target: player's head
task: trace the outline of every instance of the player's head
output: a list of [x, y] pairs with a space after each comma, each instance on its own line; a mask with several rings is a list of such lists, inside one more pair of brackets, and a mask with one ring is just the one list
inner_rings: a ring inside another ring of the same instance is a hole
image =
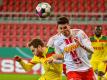
[[44, 44], [42, 40], [38, 39], [35, 39], [31, 40], [28, 44], [28, 46], [32, 51], [35, 55], [40, 55], [41, 56], [43, 52]]
[[60, 17], [57, 22], [58, 26], [58, 31], [63, 34], [63, 35], [68, 37], [70, 34], [70, 28], [69, 21], [66, 17], [62, 16], [64, 17]]
[[99, 37], [101, 36], [102, 32], [102, 27], [103, 26], [99, 25], [95, 27], [95, 35]]

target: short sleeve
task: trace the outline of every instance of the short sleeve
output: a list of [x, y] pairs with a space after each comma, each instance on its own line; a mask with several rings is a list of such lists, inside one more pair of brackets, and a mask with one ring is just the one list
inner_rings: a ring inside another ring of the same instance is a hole
[[62, 54], [63, 52], [59, 46], [55, 46], [55, 53], [58, 54]]
[[55, 38], [51, 37], [48, 42], [47, 45], [49, 47], [54, 47], [54, 39]]
[[60, 35], [58, 32], [57, 34], [51, 37], [47, 43], [48, 48], [49, 47], [53, 47], [54, 49], [54, 43], [58, 38]]

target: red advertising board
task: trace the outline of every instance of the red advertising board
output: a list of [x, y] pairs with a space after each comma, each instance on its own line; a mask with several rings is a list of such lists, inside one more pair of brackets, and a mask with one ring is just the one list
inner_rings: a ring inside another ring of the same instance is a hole
[[[24, 74], [41, 74], [42, 70], [42, 66], [40, 64], [36, 64], [32, 69], [32, 70], [28, 72], [23, 69], [19, 63], [15, 61], [11, 58], [0, 58], [0, 73], [14, 73], [19, 74], [17, 73]], [[23, 59], [27, 62], [30, 60], [28, 59]]]

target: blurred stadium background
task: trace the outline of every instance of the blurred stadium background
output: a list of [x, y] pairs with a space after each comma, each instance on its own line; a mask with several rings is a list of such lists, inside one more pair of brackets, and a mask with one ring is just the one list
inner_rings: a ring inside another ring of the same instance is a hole
[[[65, 16], [69, 18], [70, 20], [71, 28], [77, 28], [82, 29], [86, 32], [89, 37], [93, 35], [93, 28], [97, 25], [102, 25], [103, 27], [103, 35], [107, 35], [107, 0], [0, 0], [0, 80], [37, 80], [39, 76], [36, 74], [40, 74], [39, 75], [45, 71], [42, 70], [42, 66], [39, 64], [35, 66], [31, 72], [26, 72], [22, 69], [18, 63], [13, 60], [14, 55], [18, 55], [24, 58], [28, 61], [33, 55], [32, 55], [30, 50], [27, 48], [26, 47], [26, 43], [33, 38], [38, 37], [42, 38], [45, 42], [47, 42], [49, 38], [57, 32], [56, 28], [57, 28], [56, 22], [57, 18], [61, 16]], [[50, 17], [44, 18], [39, 18], [35, 13], [35, 9], [36, 5], [40, 2], [48, 2], [52, 7], [52, 13]], [[65, 80], [65, 77], [63, 77], [63, 80]]]

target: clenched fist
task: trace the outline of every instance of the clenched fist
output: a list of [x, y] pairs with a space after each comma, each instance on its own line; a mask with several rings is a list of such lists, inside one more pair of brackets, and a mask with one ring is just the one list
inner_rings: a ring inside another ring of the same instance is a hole
[[19, 62], [23, 59], [22, 58], [18, 56], [15, 56], [14, 59], [15, 60]]

